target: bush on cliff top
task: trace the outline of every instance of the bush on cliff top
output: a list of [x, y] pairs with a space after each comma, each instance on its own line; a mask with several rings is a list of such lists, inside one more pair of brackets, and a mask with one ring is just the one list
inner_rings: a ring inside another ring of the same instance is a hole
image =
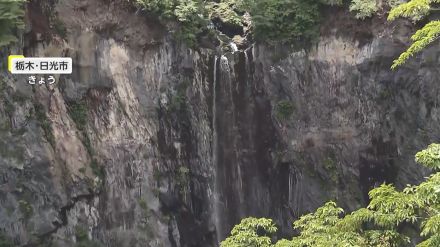
[[260, 41], [283, 43], [292, 43], [300, 41], [309, 41], [316, 37], [318, 33], [319, 13], [320, 7], [324, 4], [340, 4], [340, 0], [233, 0], [208, 1], [194, 0], [168, 0], [164, 1], [154, 0], [136, 0], [137, 5], [152, 14], [157, 16], [161, 19], [173, 19], [179, 21], [182, 25], [186, 40], [193, 44], [195, 43], [197, 36], [207, 30], [210, 24], [233, 27], [240, 29], [245, 25], [244, 20], [245, 13], [250, 13], [255, 38]]
[[[205, 32], [210, 24], [214, 24], [218, 26], [234, 27], [238, 30], [244, 26], [250, 24], [245, 22], [245, 13], [249, 13], [252, 21], [252, 27], [250, 27], [256, 40], [271, 43], [282, 43], [295, 44], [299, 42], [305, 44], [315, 39], [319, 35], [320, 10], [323, 6], [330, 5], [342, 5], [343, 0], [216, 0], [218, 1], [210, 0], [205, 1], [201, 0], [136, 0], [136, 4], [143, 9], [151, 14], [156, 16], [163, 20], [168, 20], [173, 19], [179, 21], [182, 27], [178, 34], [182, 38], [190, 44], [195, 45], [199, 35]], [[387, 0], [383, 2], [379, 2], [374, 0], [353, 0], [350, 4], [350, 11], [354, 12], [357, 18], [364, 19], [370, 17], [380, 10], [387, 6], [395, 6], [399, 0]]]

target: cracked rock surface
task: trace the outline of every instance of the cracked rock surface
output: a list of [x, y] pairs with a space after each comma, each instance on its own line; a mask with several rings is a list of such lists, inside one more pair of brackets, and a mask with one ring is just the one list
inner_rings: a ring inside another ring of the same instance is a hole
[[[0, 232], [18, 246], [74, 246], [87, 238], [104, 246], [125, 247], [216, 246], [243, 216], [272, 217], [281, 228], [283, 236], [292, 234], [291, 222], [302, 214], [312, 211], [328, 200], [335, 200], [349, 211], [366, 204], [368, 189], [384, 182], [395, 183], [398, 187], [417, 182], [428, 172], [415, 164], [412, 157], [419, 150], [440, 137], [439, 120], [438, 46], [433, 46], [397, 71], [390, 71], [391, 62], [404, 48], [412, 31], [406, 25], [388, 24], [373, 19], [362, 32], [354, 27], [359, 23], [345, 12], [329, 17], [334, 26], [324, 27], [319, 42], [310, 51], [292, 51], [255, 44], [239, 51], [220, 54], [208, 49], [192, 50], [175, 41], [165, 28], [129, 7], [125, 1], [91, 0], [60, 0], [56, 2], [40, 0], [29, 3], [23, 45], [1, 49], [1, 54], [24, 54], [28, 56], [68, 56], [74, 59], [73, 75], [58, 77], [55, 85], [31, 86], [26, 83], [27, 78], [2, 72], [0, 78]], [[65, 37], [60, 37], [49, 23], [48, 14], [55, 15], [67, 30]]]

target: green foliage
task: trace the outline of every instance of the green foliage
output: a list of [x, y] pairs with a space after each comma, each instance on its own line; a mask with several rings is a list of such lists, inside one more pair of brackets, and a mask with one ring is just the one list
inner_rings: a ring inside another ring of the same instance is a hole
[[54, 23], [53, 21], [53, 26], [55, 30], [60, 36], [62, 38], [66, 38], [67, 36], [67, 29], [64, 24], [59, 18], [55, 18]]
[[231, 232], [231, 236], [221, 242], [220, 247], [268, 247], [273, 246], [272, 242], [271, 237], [277, 230], [275, 224], [269, 219], [246, 218], [242, 220], [239, 224], [234, 227]]
[[203, 1], [199, 0], [136, 0], [136, 4], [144, 10], [157, 16], [163, 20], [176, 20], [180, 22], [181, 26], [176, 33], [176, 38], [185, 42], [191, 47], [194, 47], [197, 41], [197, 36], [205, 30], [207, 23]]
[[189, 168], [188, 168], [184, 166], [180, 166], [178, 170], [179, 176], [183, 178], [188, 176], [189, 172], [190, 172]]
[[[259, 237], [255, 228], [245, 227], [235, 227], [231, 235], [222, 243], [222, 247], [256, 246], [297, 247], [321, 247], [332, 246], [339, 247], [354, 246], [371, 247], [375, 246], [388, 247], [406, 246], [410, 243], [419, 241], [418, 247], [428, 247], [440, 246], [440, 172], [430, 176], [422, 183], [416, 186], [408, 186], [402, 191], [398, 191], [391, 185], [384, 184], [370, 191], [370, 201], [369, 206], [347, 214], [333, 202], [329, 202], [314, 212], [303, 216], [298, 220], [294, 222], [294, 227], [300, 234], [289, 240], [281, 240], [274, 244], [268, 238], [264, 245], [246, 244], [251, 240]], [[432, 144], [427, 149], [420, 152], [416, 155], [416, 160], [427, 167], [439, 168], [439, 144]], [[415, 229], [420, 229], [419, 236], [406, 236], [402, 230], [408, 227]], [[256, 219], [250, 218], [251, 222], [267, 219]]]
[[33, 214], [33, 209], [32, 205], [28, 202], [24, 200], [18, 200], [19, 208], [21, 212], [25, 219], [29, 219]]
[[87, 106], [84, 102], [80, 102], [78, 103], [72, 103], [69, 107], [69, 114], [76, 125], [79, 131], [84, 131], [87, 124], [88, 113]]
[[89, 239], [87, 230], [85, 228], [78, 226], [75, 229], [76, 244], [75, 247], [99, 247], [103, 246], [99, 243], [93, 240], [91, 240]]
[[23, 15], [24, 17], [24, 4], [25, 0], [2, 0], [0, 3], [0, 47], [4, 46], [16, 41], [17, 39], [14, 33], [17, 29], [24, 29]]
[[440, 169], [440, 145], [435, 143], [430, 145], [429, 144], [428, 148], [417, 153], [415, 157], [416, 162], [417, 162], [427, 167], [434, 169]]
[[356, 13], [356, 18], [360, 19], [364, 19], [368, 17], [370, 17], [374, 14], [379, 10], [379, 7], [376, 1], [377, 0], [353, 0], [350, 5], [350, 11], [352, 11]]
[[440, 21], [432, 21], [427, 24], [421, 29], [416, 32], [411, 38], [413, 42], [409, 48], [404, 52], [393, 62], [392, 69], [394, 69], [406, 62], [410, 57], [419, 52], [425, 48], [439, 37], [440, 33]]
[[270, 43], [301, 44], [309, 43], [314, 40], [319, 36], [319, 26], [321, 19], [320, 9], [326, 5], [341, 5], [343, 0], [255, 0], [246, 0], [245, 9], [251, 14], [254, 36], [257, 41], [262, 41]]
[[290, 119], [293, 114], [295, 110], [295, 106], [294, 106], [293, 102], [285, 100], [281, 100], [283, 101], [278, 102], [275, 109], [276, 113], [276, 117], [280, 120], [286, 120]]
[[0, 247], [12, 247], [16, 246], [11, 239], [4, 234], [0, 232]]
[[160, 17], [168, 18], [172, 18], [173, 16], [175, 4], [176, 0], [136, 0], [137, 5], [141, 7], [145, 10], [149, 12], [157, 15]]
[[186, 94], [188, 86], [189, 88], [190, 82], [185, 80], [177, 85], [175, 92], [173, 92], [170, 96], [170, 101], [167, 109], [169, 113], [180, 113], [184, 111], [186, 106], [187, 99]]
[[388, 20], [394, 20], [400, 17], [408, 18], [414, 21], [416, 21], [420, 20], [429, 13], [430, 9], [431, 9], [430, 4], [433, 3], [437, 2], [437, 0], [412, 0], [405, 3], [403, 3], [393, 8], [390, 12], [388, 18]]
[[168, 107], [168, 111], [171, 113], [172, 112], [179, 112], [184, 109], [186, 102], [186, 95], [182, 93], [178, 93], [176, 94], [171, 96], [170, 102]]
[[[14, 142], [10, 139], [3, 136], [0, 139], [0, 157], [10, 159], [15, 159], [19, 164], [23, 164], [26, 151], [25, 149], [20, 143]], [[13, 143], [10, 142], [12, 141]]]
[[152, 173], [154, 181], [159, 182], [165, 177], [165, 173], [164, 175], [157, 167], [153, 167], [153, 175]]
[[392, 7], [393, 8], [399, 5], [402, 2], [399, 0], [387, 0], [383, 1], [369, 0], [352, 0], [350, 4], [349, 10], [355, 13], [355, 17], [362, 20], [371, 17], [381, 10], [383, 10], [383, 7], [388, 6]]
[[200, 7], [202, 3], [200, 1], [188, 0], [178, 0], [174, 12], [174, 14], [178, 21], [183, 22], [189, 22], [193, 20], [194, 20], [193, 16], [196, 16], [202, 12]]
[[308, 41], [317, 38], [318, 34], [319, 13], [320, 1], [316, 0], [310, 0], [306, 1], [300, 0], [284, 0], [280, 1], [268, 0], [259, 0], [249, 5], [254, 27], [254, 35], [256, 40], [263, 41], [273, 41], [283, 43], [292, 43], [302, 41]]
[[178, 187], [179, 187], [181, 194], [185, 194], [187, 191], [190, 180], [190, 169], [184, 166], [180, 166], [178, 170], [177, 171], [176, 182]]
[[84, 167], [82, 167], [78, 169], [79, 172], [83, 174], [87, 173], [86, 172], [86, 168]]
[[286, 43], [291, 44], [299, 42], [305, 43], [316, 38], [318, 36], [320, 16], [320, 7], [326, 4], [331, 5], [341, 4], [342, 0], [240, 0], [221, 0], [217, 1], [187, 0], [169, 0], [165, 1], [151, 0], [136, 0], [137, 5], [148, 12], [157, 16], [163, 20], [177, 20], [181, 25], [176, 34], [177, 38], [184, 40], [191, 46], [195, 46], [197, 41], [197, 37], [204, 33], [208, 33], [208, 26], [212, 21], [216, 22], [220, 21], [222, 26], [237, 27], [239, 28], [244, 26], [244, 13], [250, 13], [252, 21], [255, 40], [273, 43]]
[[144, 211], [148, 210], [148, 206], [146, 201], [145, 200], [141, 198], [140, 200], [139, 198], [139, 205]]
[[208, 23], [204, 11], [203, 4], [201, 0], [178, 0], [174, 12], [175, 17], [182, 23], [180, 30], [176, 33], [176, 37], [184, 42], [186, 42], [189, 47], [195, 47], [197, 43], [197, 38], [206, 28]]
[[213, 19], [216, 18], [220, 19], [223, 23], [234, 26], [242, 26], [243, 20], [243, 16], [240, 14], [246, 12], [245, 3], [243, 0], [222, 0], [219, 2], [208, 2], [206, 6], [208, 10], [209, 15], [209, 19]]
[[[77, 128], [83, 135], [83, 144], [89, 154], [91, 158], [90, 168], [91, 168], [94, 175], [103, 180], [105, 176], [105, 171], [103, 167], [99, 165], [97, 160], [94, 158], [95, 153], [90, 140], [89, 136], [86, 132], [86, 128], [88, 119], [88, 111], [87, 104], [83, 101], [70, 104], [68, 108], [68, 112], [73, 121], [74, 121]], [[80, 172], [84, 173], [85, 169], [81, 168]]]
[[[427, 23], [424, 27], [420, 29], [411, 37], [412, 43], [408, 49], [404, 52], [393, 62], [392, 69], [394, 69], [403, 64], [412, 56], [419, 52], [425, 48], [430, 44], [436, 40], [437, 40], [440, 34], [440, 21], [434, 20]], [[436, 4], [440, 3], [440, 0], [411, 0], [393, 8], [389, 13], [388, 20], [392, 21], [400, 17], [412, 19], [410, 20], [414, 21], [418, 21], [428, 15], [432, 9], [432, 4]]]
[[51, 123], [49, 119], [46, 114], [45, 109], [44, 111], [44, 106], [38, 103], [37, 102], [34, 106], [35, 116], [37, 121], [39, 122], [40, 126], [41, 127], [48, 142], [53, 146], [55, 145], [55, 138], [52, 131]]
[[324, 167], [328, 173], [329, 176], [332, 182], [337, 183], [338, 183], [339, 174], [337, 168], [335, 160], [331, 157], [327, 157], [324, 161]]
[[82, 227], [78, 226], [76, 226], [75, 231], [75, 235], [77, 242], [79, 242], [83, 241], [88, 240], [88, 234], [86, 229]]
[[[316, 212], [300, 217], [301, 218], [294, 223], [294, 228], [302, 232], [301, 233], [300, 236], [294, 238], [292, 241], [295, 245], [302, 246], [334, 246], [334, 243], [340, 240], [336, 239], [337, 235], [333, 228], [339, 220], [339, 216], [343, 213], [342, 209], [337, 207], [335, 202], [327, 202], [323, 207], [319, 208]], [[331, 239], [327, 236], [332, 236]]]
[[93, 174], [102, 180], [104, 179], [105, 175], [105, 171], [103, 167], [99, 165], [96, 159], [92, 158], [92, 160], [90, 166], [92, 170]]
[[334, 6], [337, 5], [341, 5], [343, 4], [343, 0], [321, 0], [320, 2], [326, 5]]
[[[325, 5], [341, 5], [343, 0], [221, 0], [217, 1], [211, 0], [206, 1], [198, 0], [136, 0], [136, 5], [153, 15], [157, 16], [162, 20], [177, 20], [181, 25], [176, 34], [177, 38], [184, 41], [191, 47], [195, 47], [199, 36], [207, 33], [209, 23], [214, 20], [219, 19], [222, 23], [231, 26], [244, 27], [244, 13], [251, 13], [253, 35], [256, 40], [271, 43], [306, 44], [318, 37], [319, 33], [320, 13], [321, 7]], [[398, 0], [388, 0], [383, 2], [374, 0], [352, 0], [349, 9], [355, 13], [357, 18], [362, 19], [370, 17], [386, 6], [393, 7], [389, 15], [389, 20], [393, 20], [399, 17], [409, 18], [414, 21], [420, 20], [430, 12], [432, 4], [440, 3], [440, 0], [412, 0], [403, 4]], [[437, 39], [440, 32], [440, 24], [434, 21], [428, 24], [412, 37], [414, 44], [394, 62], [393, 68], [403, 64], [409, 57], [418, 52]]]

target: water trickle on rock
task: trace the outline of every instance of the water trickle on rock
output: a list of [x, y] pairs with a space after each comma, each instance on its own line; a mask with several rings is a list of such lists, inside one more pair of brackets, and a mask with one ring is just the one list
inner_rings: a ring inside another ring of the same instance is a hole
[[216, 90], [217, 86], [217, 65], [218, 57], [216, 56], [214, 57], [213, 80], [213, 92], [212, 115], [212, 164], [215, 169], [214, 180], [215, 178], [214, 193], [214, 220], [216, 231], [217, 238], [224, 235], [221, 231], [222, 227], [220, 205], [220, 195], [219, 191], [220, 181], [221, 181], [218, 177], [218, 170], [217, 147], [217, 123], [216, 116], [217, 110], [216, 108], [217, 94]]
[[237, 45], [233, 42], [231, 42], [230, 45], [231, 48], [233, 53], [238, 52], [238, 48]]

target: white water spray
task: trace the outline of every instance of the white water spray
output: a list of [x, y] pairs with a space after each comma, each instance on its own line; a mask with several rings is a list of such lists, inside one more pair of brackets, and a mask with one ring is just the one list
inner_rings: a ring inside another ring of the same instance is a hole
[[216, 89], [217, 85], [217, 63], [219, 57], [215, 56], [214, 61], [213, 84], [213, 92], [212, 115], [212, 128], [213, 133], [212, 144], [212, 164], [215, 169], [214, 197], [214, 223], [216, 228], [216, 232], [217, 238], [223, 236], [221, 230], [221, 211], [220, 206], [221, 208], [220, 196], [219, 192], [220, 180], [218, 177], [218, 169], [217, 146], [217, 124], [216, 117], [217, 111], [216, 107], [217, 95]]
[[230, 46], [233, 52], [234, 53], [238, 51], [238, 47], [237, 46], [234, 42], [230, 42]]

